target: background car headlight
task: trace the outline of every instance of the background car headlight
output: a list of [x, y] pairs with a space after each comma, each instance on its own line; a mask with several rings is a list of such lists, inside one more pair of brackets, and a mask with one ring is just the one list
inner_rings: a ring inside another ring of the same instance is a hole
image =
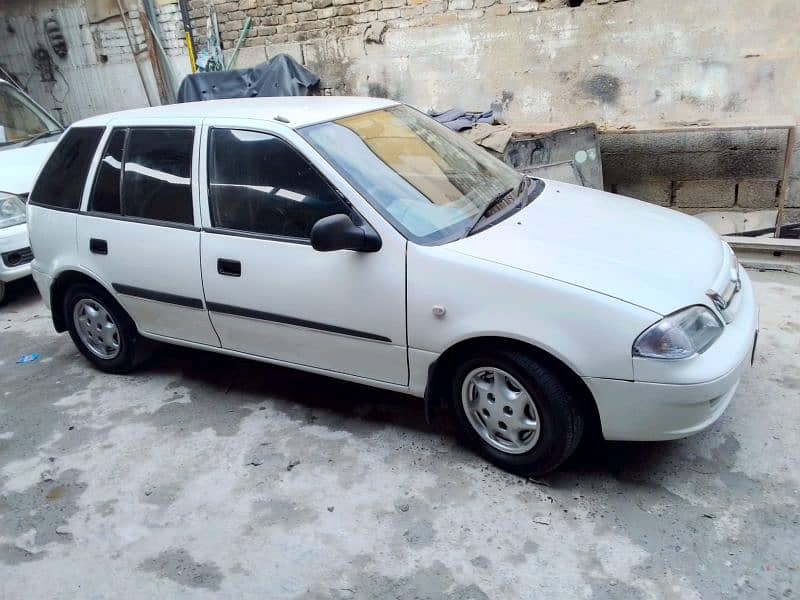
[[723, 326], [721, 322], [713, 312], [705, 306], [698, 305], [686, 308], [664, 318], [647, 329], [635, 340], [633, 347], [633, 356], [664, 359], [682, 359], [704, 351], [713, 344], [722, 332]]
[[26, 221], [26, 209], [24, 201], [15, 195], [3, 192], [0, 192], [0, 228], [4, 228], [23, 223]]

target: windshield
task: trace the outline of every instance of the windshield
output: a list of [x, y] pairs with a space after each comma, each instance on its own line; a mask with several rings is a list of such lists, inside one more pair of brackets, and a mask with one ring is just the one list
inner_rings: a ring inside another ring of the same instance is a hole
[[61, 126], [43, 110], [21, 92], [9, 84], [0, 82], [0, 149], [5, 146], [29, 140], [37, 136], [50, 133], [57, 133], [62, 130]]
[[402, 105], [348, 117], [303, 128], [300, 132], [327, 160], [399, 230], [409, 239], [421, 244], [437, 244], [464, 236], [489, 203], [520, 184], [522, 176], [486, 151], [417, 111]]

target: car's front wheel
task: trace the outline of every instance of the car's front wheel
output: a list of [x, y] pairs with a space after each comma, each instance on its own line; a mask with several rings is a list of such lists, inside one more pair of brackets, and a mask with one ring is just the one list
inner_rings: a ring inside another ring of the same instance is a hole
[[555, 469], [571, 455], [580, 441], [584, 426], [584, 415], [570, 385], [551, 367], [523, 353], [510, 351], [469, 357], [456, 368], [452, 384], [451, 407], [463, 438], [493, 463], [509, 471], [530, 476], [542, 475]]
[[101, 370], [113, 373], [127, 373], [145, 359], [150, 344], [140, 336], [133, 321], [111, 295], [99, 286], [88, 284], [78, 284], [71, 287], [64, 296], [63, 313], [71, 338], [82, 354]]

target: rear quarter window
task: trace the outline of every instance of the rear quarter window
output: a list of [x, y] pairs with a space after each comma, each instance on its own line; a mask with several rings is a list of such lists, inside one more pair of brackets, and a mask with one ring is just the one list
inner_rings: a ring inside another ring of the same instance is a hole
[[104, 127], [72, 127], [64, 134], [40, 173], [30, 196], [30, 203], [51, 208], [73, 210], [79, 209], [86, 178], [98, 144], [104, 132]]

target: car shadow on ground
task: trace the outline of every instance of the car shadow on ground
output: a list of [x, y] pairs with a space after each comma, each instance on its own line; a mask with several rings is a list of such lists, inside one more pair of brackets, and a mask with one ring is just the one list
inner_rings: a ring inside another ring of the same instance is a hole
[[29, 307], [41, 301], [36, 285], [31, 277], [24, 277], [24, 278], [7, 283], [6, 288], [5, 298], [2, 304], [0, 304], [0, 315], [13, 311]]
[[[332, 420], [339, 424], [352, 421], [353, 427], [380, 429], [396, 427], [419, 433], [456, 437], [454, 426], [446, 414], [441, 415], [430, 425], [425, 421], [423, 399], [296, 370], [245, 359], [180, 347], [166, 345], [159, 348], [155, 357], [142, 368], [151, 373], [182, 373], [181, 385], [202, 387], [209, 394], [234, 395], [244, 404], [256, 405], [268, 400], [276, 404], [281, 410], [295, 414], [315, 415], [312, 419], [321, 425]], [[671, 442], [650, 443], [608, 442], [595, 435], [587, 435], [573, 456], [555, 473], [544, 478], [552, 487], [570, 487], [581, 477], [610, 476], [615, 479], [647, 479], [649, 474], [672, 469], [682, 453], [679, 443]]]

